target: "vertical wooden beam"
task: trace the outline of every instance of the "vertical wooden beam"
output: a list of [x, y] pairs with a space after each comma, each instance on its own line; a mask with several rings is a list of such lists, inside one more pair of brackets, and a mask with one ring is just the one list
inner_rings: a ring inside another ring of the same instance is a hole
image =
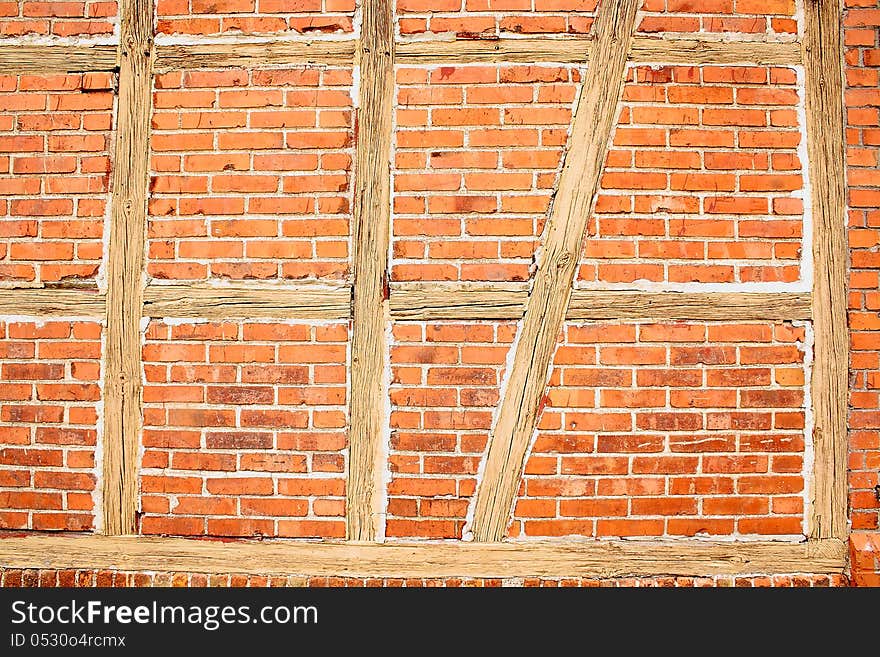
[[474, 541], [497, 541], [503, 538], [531, 438], [534, 432], [555, 346], [567, 311], [574, 278], [583, 247], [588, 219], [593, 206], [625, 79], [627, 58], [633, 35], [639, 0], [602, 3], [596, 22], [595, 44], [572, 124], [572, 133], [557, 192], [543, 239], [543, 251], [517, 341], [507, 386], [489, 443], [484, 472], [475, 494], [472, 529]]
[[386, 387], [385, 382], [387, 295], [387, 257], [390, 235], [390, 166], [394, 79], [394, 55], [393, 0], [363, 0], [363, 34], [359, 45], [360, 65], [360, 95], [357, 116], [357, 142], [355, 164], [355, 189], [353, 225], [353, 309], [351, 353], [351, 388], [349, 444], [349, 471], [347, 481], [347, 539], [355, 541], [373, 541], [378, 539], [383, 498], [384, 451], [382, 441], [385, 422]]
[[805, 6], [804, 65], [805, 69], [807, 137], [812, 197], [814, 256], [814, 286], [813, 290], [815, 345], [812, 391], [815, 415], [814, 440], [815, 461], [811, 521], [807, 532], [811, 538], [844, 538], [847, 531], [847, 484], [846, 480], [848, 367], [847, 287], [846, 188], [845, 177], [843, 79], [840, 0], [807, 0]]
[[107, 278], [107, 313], [104, 385], [103, 481], [103, 532], [112, 536], [136, 533], [137, 483], [137, 457], [141, 418], [141, 358], [140, 327], [143, 300], [142, 279], [147, 201], [151, 89], [153, 0], [122, 0], [120, 6], [119, 85]]

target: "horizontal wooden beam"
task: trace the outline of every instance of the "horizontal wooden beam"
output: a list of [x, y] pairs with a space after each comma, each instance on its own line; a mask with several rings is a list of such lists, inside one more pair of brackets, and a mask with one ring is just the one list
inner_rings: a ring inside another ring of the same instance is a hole
[[751, 64], [789, 66], [799, 65], [802, 61], [801, 45], [797, 42], [731, 41], [721, 41], [705, 39], [667, 39], [659, 37], [638, 36], [633, 39], [630, 55], [631, 62], [642, 64], [674, 64], [697, 65], [703, 64], [718, 65]]
[[351, 312], [351, 298], [350, 287], [346, 285], [314, 285], [291, 286], [259, 286], [151, 285], [145, 289], [143, 316], [148, 317], [197, 318], [222, 320], [229, 318], [243, 319], [252, 318], [295, 319], [349, 319]]
[[7, 74], [22, 73], [39, 73], [51, 74], [115, 70], [117, 66], [117, 45], [78, 46], [62, 44], [56, 45], [0, 45], [0, 70]]
[[[546, 38], [508, 39], [491, 40], [460, 40], [400, 41], [397, 46], [398, 61], [402, 64], [415, 64], [435, 61], [454, 63], [506, 62], [517, 63], [542, 62], [578, 64], [588, 61], [594, 42], [589, 38], [550, 39]], [[799, 65], [802, 60], [800, 44], [796, 42], [777, 42], [755, 41], [732, 42], [704, 39], [674, 39], [636, 35], [633, 39], [628, 61], [635, 64], [657, 63], [662, 64], [705, 64], [728, 65], [738, 64]]]
[[389, 298], [391, 317], [396, 320], [471, 319], [521, 319], [528, 296], [528, 284], [471, 284], [427, 283], [404, 283], [392, 284]]
[[187, 69], [238, 67], [252, 68], [291, 65], [325, 64], [330, 65], [353, 65], [356, 45], [356, 40], [318, 40], [316, 41], [271, 41], [255, 43], [246, 43], [222, 42], [206, 44], [162, 45], [156, 47], [157, 54], [154, 70], [161, 71]]
[[[309, 41], [220, 42], [216, 43], [158, 45], [154, 69], [158, 71], [185, 69], [325, 64], [330, 65], [350, 65], [355, 61], [356, 40], [315, 40]], [[399, 64], [412, 64], [434, 62], [465, 63], [520, 62], [585, 63], [593, 46], [592, 38], [565, 39], [537, 38], [516, 39], [401, 41], [396, 45], [396, 56]], [[728, 42], [703, 39], [670, 39], [637, 35], [633, 40], [630, 55], [631, 63], [798, 65], [802, 60], [800, 44], [783, 42]], [[54, 73], [114, 70], [117, 66], [117, 48], [112, 45], [77, 46], [57, 45], [0, 45], [0, 69], [11, 73], [37, 72]]]
[[672, 542], [618, 541], [487, 543], [454, 542], [436, 543], [321, 543], [293, 541], [223, 542], [176, 538], [41, 534], [0, 539], [0, 566], [12, 568], [75, 569], [285, 575], [371, 577], [547, 577], [551, 578], [574, 577], [600, 578], [671, 575], [694, 576], [793, 573], [837, 574], [844, 571], [846, 550], [843, 541], [832, 539], [803, 543], [678, 541]]
[[[809, 320], [811, 316], [811, 293], [732, 293], [710, 292], [704, 293], [601, 291], [577, 289], [573, 291], [566, 318], [570, 320], [719, 320]], [[525, 284], [482, 284], [414, 283], [392, 285], [390, 303], [392, 317], [397, 320], [414, 320], [521, 319], [529, 291]]]
[[103, 318], [105, 310], [105, 296], [97, 291], [65, 289], [37, 288], [22, 288], [14, 289], [2, 288], [0, 292], [0, 315], [15, 315], [49, 317], [53, 316], [64, 317], [88, 317]]
[[807, 320], [811, 318], [811, 293], [728, 293], [711, 292], [701, 293], [679, 293], [675, 292], [653, 293], [574, 290], [567, 315], [570, 320], [649, 319], [728, 321], [771, 320]]
[[[730, 320], [811, 320], [811, 293], [659, 293], [574, 290], [567, 316], [569, 320]], [[176, 286], [151, 285], [146, 288], [144, 316], [220, 319], [227, 317], [246, 318], [250, 316], [267, 318], [348, 319], [350, 310], [350, 289], [347, 285], [251, 286]], [[399, 321], [458, 320], [517, 320], [522, 317], [528, 290], [526, 284], [480, 284], [415, 283], [392, 285], [390, 297], [391, 316]], [[67, 316], [101, 317], [104, 312], [105, 296], [94, 291], [38, 288], [0, 289], [0, 315]]]

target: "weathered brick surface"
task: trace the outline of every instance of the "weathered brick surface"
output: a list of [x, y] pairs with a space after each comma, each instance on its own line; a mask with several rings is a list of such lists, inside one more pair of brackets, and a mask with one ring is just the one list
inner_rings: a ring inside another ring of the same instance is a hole
[[205, 574], [179, 572], [149, 572], [94, 570], [71, 570], [1, 569], [3, 587], [121, 587], [125, 586], [146, 587], [379, 587], [500, 587], [504, 586], [525, 587], [791, 587], [839, 587], [848, 585], [846, 578], [839, 575], [795, 574], [699, 577], [654, 577], [606, 579], [572, 578], [411, 578], [383, 578], [272, 576], [245, 573]]
[[353, 137], [352, 80], [351, 69], [300, 68], [261, 70], [196, 70], [157, 75], [154, 96], [148, 275], [160, 280], [344, 278], [348, 272], [348, 240], [351, 199], [350, 182]]
[[[809, 454], [805, 378], [811, 356], [805, 327], [788, 323], [568, 323], [560, 339], [539, 428], [509, 530], [510, 537], [796, 537], [802, 534]], [[671, 287], [698, 284], [806, 284], [804, 198], [803, 82], [796, 69], [764, 66], [661, 66], [632, 68], [578, 279], [581, 287]], [[144, 344], [145, 412], [140, 488], [143, 534], [340, 538], [344, 533], [348, 329], [346, 323], [260, 322], [152, 322]], [[357, 91], [350, 68], [288, 67], [275, 69], [221, 69], [163, 73], [155, 78], [147, 271], [152, 282], [343, 280], [350, 276], [351, 169], [356, 135], [352, 97]], [[582, 70], [572, 66], [485, 64], [400, 66], [396, 69], [391, 279], [398, 281], [528, 281], [557, 178]], [[1, 285], [99, 284], [111, 163], [114, 75], [94, 74], [0, 76], [0, 281]], [[515, 322], [396, 322], [390, 354], [392, 381], [387, 535], [391, 540], [460, 538], [498, 402]], [[94, 322], [6, 318], [0, 327], [0, 528], [91, 530], [100, 411], [100, 325]], [[880, 450], [878, 162], [880, 4], [876, 0], [846, 0], [851, 368], [849, 472], [853, 583], [878, 585]], [[396, 24], [403, 38], [444, 34], [472, 38], [587, 34], [595, 16], [597, 0], [398, 0]], [[310, 0], [306, 2], [157, 0], [157, 32], [164, 36], [345, 35], [356, 25], [353, 0]], [[804, 575], [612, 580], [400, 580], [7, 570], [3, 584], [297, 585], [842, 585], [843, 579]], [[645, 0], [640, 34], [794, 40], [798, 29], [795, 0]], [[0, 2], [0, 37], [110, 36], [115, 26], [116, 2]]]
[[803, 139], [798, 113], [802, 99], [795, 70], [773, 67], [677, 67], [631, 68], [618, 126], [609, 152], [579, 278], [588, 283], [630, 284], [636, 281], [666, 282], [670, 284], [792, 282], [800, 278], [803, 230], [803, 169], [798, 149]]
[[556, 354], [543, 413], [514, 512], [509, 536], [658, 536], [802, 534], [804, 506], [805, 390], [804, 361], [811, 347], [804, 328], [789, 324], [693, 323], [658, 324], [607, 324], [567, 323]]
[[47, 322], [0, 321], [0, 529], [87, 530], [93, 527], [93, 495], [96, 485], [95, 453], [98, 442], [98, 419], [101, 406], [101, 325], [96, 323], [52, 320]]
[[344, 537], [347, 401], [347, 329], [345, 324], [270, 323], [219, 323], [169, 324], [154, 320], [148, 328], [143, 354], [145, 378], [143, 452], [140, 471], [141, 532], [149, 534], [236, 536]]
[[494, 410], [500, 400], [499, 389], [507, 356], [516, 328], [513, 323], [444, 322], [435, 324], [399, 323], [394, 326], [391, 353], [391, 446], [386, 535], [390, 538], [407, 537], [430, 538], [460, 538], [469, 501], [475, 489], [477, 471], [486, 447]]
[[93, 285], [101, 263], [105, 212], [107, 208], [110, 164], [110, 142], [115, 76], [107, 72], [63, 75], [0, 75], [0, 282], [35, 285], [65, 281], [89, 282]]
[[852, 538], [852, 563], [854, 582], [880, 587], [880, 477], [880, 318], [880, 183], [877, 176], [880, 154], [880, 44], [877, 37], [880, 26], [880, 3], [875, 0], [846, 0], [848, 9], [844, 23], [847, 88], [846, 94], [848, 159], [850, 264], [849, 325], [851, 333], [850, 384], [850, 450], [849, 463], [850, 509], [852, 528], [856, 533]]
[[404, 67], [397, 69], [397, 108], [396, 112], [392, 278], [399, 280], [528, 281], [537, 239], [541, 232], [556, 182], [571, 117], [571, 109], [580, 75], [576, 68], [554, 66], [480, 65], [426, 68]]
[[779, 39], [794, 38], [798, 31], [798, 22], [795, 15], [797, 7], [796, 0], [645, 0], [643, 7], [645, 15], [639, 28], [639, 32], [654, 33], [700, 33], [758, 35], [766, 35]]
[[396, 0], [398, 29], [401, 35], [438, 34], [451, 33], [461, 37], [478, 38], [518, 35], [560, 34], [586, 35], [590, 33], [599, 0]]
[[101, 36], [111, 35], [117, 22], [117, 2], [113, 0], [4, 0], [0, 5], [0, 39], [27, 36], [44, 36], [49, 35], [59, 37]]
[[225, 34], [229, 35], [252, 34], [290, 33], [314, 35], [352, 32], [355, 0], [156, 0], [157, 32], [161, 34], [203, 35]]

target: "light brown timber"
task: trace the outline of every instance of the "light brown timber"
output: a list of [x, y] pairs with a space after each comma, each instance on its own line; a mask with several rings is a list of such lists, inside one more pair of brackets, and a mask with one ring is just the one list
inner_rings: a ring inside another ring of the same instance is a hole
[[542, 253], [517, 339], [509, 378], [490, 438], [483, 474], [475, 493], [471, 531], [475, 542], [500, 541], [504, 535], [531, 437], [534, 431], [556, 341], [564, 320], [580, 255], [583, 251], [588, 219], [593, 207], [607, 149], [626, 75], [627, 55], [634, 30], [639, 0], [602, 3], [596, 19], [596, 47], [581, 90], [558, 188], [542, 241]]
[[[586, 38], [532, 38], [514, 39], [509, 38], [492, 40], [408, 40], [398, 42], [396, 55], [401, 64], [427, 63], [432, 61], [449, 63], [540, 62], [577, 64], [589, 60], [594, 48], [594, 40]], [[629, 59], [635, 64], [658, 63], [698, 65], [703, 64], [756, 64], [793, 66], [801, 63], [801, 46], [796, 42], [745, 41], [734, 42], [695, 38], [679, 39], [645, 36], [633, 36]]]
[[812, 372], [812, 394], [815, 422], [813, 433], [814, 455], [813, 503], [808, 535], [815, 538], [844, 538], [847, 531], [847, 444], [848, 344], [846, 280], [847, 260], [845, 154], [841, 20], [840, 2], [836, 0], [806, 0], [805, 5], [804, 58], [806, 93], [807, 144], [812, 191], [814, 271], [813, 299], [814, 303], [815, 360]]
[[[701, 293], [613, 291], [574, 289], [566, 315], [567, 320], [603, 320], [607, 319], [630, 320], [769, 320], [809, 320], [812, 315], [811, 293], [729, 293], [715, 292]], [[401, 283], [391, 285], [390, 306], [392, 319], [420, 321], [436, 319], [521, 319], [528, 296], [527, 286], [514, 284]]]
[[844, 570], [846, 549], [843, 542], [834, 538], [803, 543], [765, 542], [716, 543], [699, 541], [586, 541], [471, 543], [467, 542], [359, 544], [335, 542], [268, 541], [256, 542], [219, 542], [177, 538], [34, 534], [0, 539], [0, 568], [91, 569], [141, 571], [357, 577], [431, 578], [448, 577], [576, 577], [601, 578], [672, 575], [697, 576], [781, 573], [839, 574]]
[[385, 336], [387, 321], [387, 258], [390, 236], [390, 169], [392, 118], [394, 103], [394, 0], [363, 0], [363, 34], [360, 43], [360, 95], [357, 116], [357, 135], [353, 224], [353, 275], [349, 452], [349, 464], [346, 491], [346, 538], [355, 541], [373, 541], [381, 538], [381, 525], [385, 463], [383, 439], [386, 422], [384, 410], [387, 396], [385, 370], [387, 347]]
[[188, 69], [239, 67], [253, 68], [291, 65], [351, 65], [354, 61], [356, 46], [356, 40], [318, 40], [314, 41], [272, 41], [260, 43], [229, 43], [157, 45], [155, 70], [159, 71]]
[[256, 285], [248, 286], [149, 285], [144, 292], [143, 317], [199, 318], [212, 320], [259, 318], [290, 319], [349, 319], [351, 315], [351, 293], [349, 285], [334, 285], [260, 286]]
[[105, 311], [105, 296], [95, 290], [36, 288], [0, 288], [0, 315], [14, 315], [48, 317], [92, 317], [104, 319]]
[[23, 45], [0, 45], [0, 68], [5, 74], [26, 73], [38, 73], [53, 74], [98, 71], [113, 71], [117, 66], [117, 47], [113, 45], [78, 46], [62, 44], [46, 45]]
[[637, 36], [633, 38], [630, 56], [632, 62], [642, 64], [651, 63], [697, 65], [709, 64], [714, 65], [753, 64], [766, 65], [793, 66], [801, 64], [801, 45], [795, 42], [741, 41], [723, 41], [704, 39], [670, 39], [646, 36]]
[[390, 309], [392, 318], [396, 320], [464, 319], [521, 319], [528, 296], [528, 288], [526, 284], [478, 284], [434, 283], [402, 283], [392, 285], [390, 295]]
[[107, 267], [107, 313], [105, 337], [103, 464], [103, 532], [109, 536], [136, 533], [137, 484], [136, 479], [138, 445], [141, 421], [141, 343], [140, 328], [143, 292], [142, 284], [147, 204], [151, 86], [153, 0], [124, 0], [120, 4], [121, 20], [119, 90]]

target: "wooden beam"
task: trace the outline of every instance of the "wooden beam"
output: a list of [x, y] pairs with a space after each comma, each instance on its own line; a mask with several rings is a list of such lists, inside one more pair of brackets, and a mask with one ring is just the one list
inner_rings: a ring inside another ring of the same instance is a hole
[[630, 57], [632, 62], [640, 64], [733, 65], [740, 64], [792, 66], [799, 65], [802, 61], [800, 44], [795, 42], [739, 41], [722, 41], [692, 38], [682, 39], [671, 39], [647, 36], [638, 36], [633, 39]]
[[534, 432], [555, 346], [566, 314], [574, 278], [583, 248], [588, 219], [593, 206], [626, 75], [627, 56], [641, 0], [621, 0], [601, 5], [596, 20], [596, 47], [581, 90], [558, 188], [542, 241], [542, 254], [517, 340], [508, 381], [490, 438], [483, 476], [478, 483], [474, 498], [471, 530], [475, 541], [497, 541], [503, 538], [531, 438]]
[[518, 319], [522, 318], [528, 296], [528, 288], [526, 284], [496, 284], [426, 283], [403, 283], [392, 284], [390, 295], [390, 315], [396, 320], [416, 320], [420, 321], [440, 319], [468, 320], [473, 319]]
[[150, 285], [145, 289], [143, 317], [199, 318], [217, 320], [259, 318], [288, 319], [349, 319], [351, 315], [351, 291], [348, 285], [315, 285], [289, 286], [258, 286]]
[[466, 542], [362, 544], [300, 541], [222, 542], [175, 538], [36, 534], [0, 539], [0, 565], [9, 568], [83, 569], [141, 571], [359, 577], [417, 578], [422, 577], [560, 577], [602, 578], [669, 575], [690, 576], [795, 573], [836, 574], [844, 571], [846, 549], [842, 541], [830, 539], [805, 543], [762, 542], [714, 543], [701, 541], [675, 542], [626, 541], [534, 542], [479, 544]]
[[[812, 315], [812, 295], [808, 293], [730, 293], [716, 292], [700, 293], [617, 291], [574, 289], [566, 315], [567, 320], [699, 320], [711, 321], [792, 320], [810, 320]], [[456, 320], [486, 319], [505, 320], [522, 318], [528, 297], [527, 285], [517, 284], [401, 283], [391, 285], [390, 303], [391, 317], [397, 321]]]
[[121, 24], [119, 90], [107, 267], [107, 312], [104, 385], [103, 484], [103, 531], [109, 536], [136, 533], [137, 483], [137, 459], [141, 420], [141, 347], [142, 283], [147, 205], [151, 84], [153, 1], [149, 0], [122, 0], [120, 7]]
[[0, 68], [5, 74], [28, 73], [53, 74], [98, 71], [113, 71], [117, 66], [117, 47], [112, 45], [78, 46], [56, 44], [58, 45], [0, 45]]
[[288, 65], [353, 65], [357, 41], [351, 40], [330, 41], [326, 40], [311, 41], [280, 41], [256, 43], [228, 42], [224, 43], [168, 45], [161, 45], [156, 48], [157, 54], [155, 68], [158, 71], [189, 69], [240, 67], [252, 68]]
[[612, 320], [616, 319], [639, 320], [748, 321], [810, 320], [812, 311], [810, 293], [679, 293], [675, 292], [653, 293], [574, 290], [567, 313], [567, 320]]
[[105, 296], [96, 290], [29, 288], [19, 288], [17, 289], [0, 289], [0, 315], [16, 315], [46, 317], [90, 317], [103, 318], [105, 313]]
[[381, 520], [383, 515], [385, 462], [383, 438], [387, 421], [384, 411], [387, 397], [387, 384], [385, 370], [388, 348], [385, 337], [387, 322], [387, 258], [390, 236], [390, 164], [394, 101], [394, 0], [363, 0], [363, 34], [359, 43], [360, 81], [360, 97], [358, 106], [353, 225], [353, 303], [350, 374], [351, 378], [348, 476], [346, 490], [346, 516], [347, 538], [354, 541], [372, 541], [382, 538]]
[[[400, 41], [397, 46], [397, 56], [400, 64], [414, 64], [435, 62], [462, 63], [499, 62], [522, 63], [583, 63], [589, 59], [594, 47], [593, 40], [588, 38], [569, 38], [563, 39], [539, 38], [507, 39], [490, 40], [416, 40]], [[718, 65], [751, 64], [790, 66], [798, 65], [802, 61], [800, 44], [795, 42], [778, 42], [756, 41], [731, 42], [697, 38], [677, 39], [647, 36], [635, 36], [632, 40], [629, 58], [633, 64], [709, 64]]]
[[815, 340], [812, 384], [815, 424], [813, 434], [815, 459], [814, 463], [813, 500], [809, 536], [817, 538], [844, 538], [847, 531], [847, 418], [848, 372], [847, 265], [845, 154], [841, 20], [839, 0], [806, 0], [805, 7], [804, 62], [805, 66], [807, 141], [812, 197], [814, 260], [814, 324]]

